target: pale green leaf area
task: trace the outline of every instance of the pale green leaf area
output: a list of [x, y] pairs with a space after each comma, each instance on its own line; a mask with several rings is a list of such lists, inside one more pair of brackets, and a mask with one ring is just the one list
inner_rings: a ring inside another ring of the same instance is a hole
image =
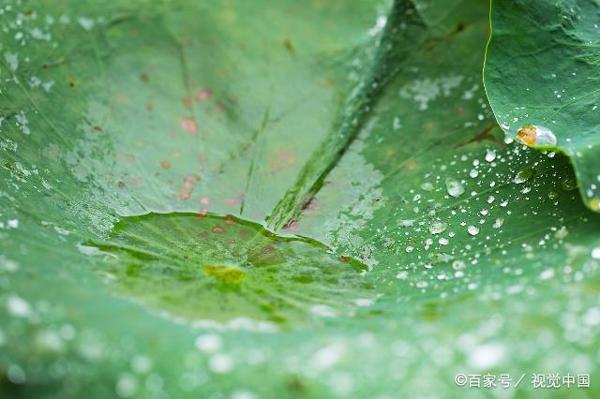
[[[586, 196], [594, 180], [594, 64], [598, 4], [590, 1], [529, 4], [495, 1], [492, 16], [494, 30], [486, 59], [486, 88], [495, 117], [483, 89], [484, 54], [489, 35], [489, 5], [479, 0], [444, 1], [156, 1], [6, 0], [0, 12], [0, 398], [202, 398], [225, 399], [282, 398], [598, 398], [600, 327], [600, 216], [585, 206], [598, 195]], [[559, 148], [531, 149], [507, 138], [500, 125], [507, 116], [520, 119], [508, 129], [511, 138], [522, 124], [546, 125], [557, 135]], [[526, 373], [520, 387], [470, 388], [455, 385], [455, 374], [510, 374], [513, 383]], [[532, 388], [532, 373], [589, 374], [591, 387]], [[546, 74], [576, 72], [578, 80], [562, 77], [553, 84]], [[566, 9], [571, 17], [564, 29], [553, 29]], [[573, 42], [590, 44], [586, 51], [575, 51]], [[566, 90], [562, 104], [552, 92]]]

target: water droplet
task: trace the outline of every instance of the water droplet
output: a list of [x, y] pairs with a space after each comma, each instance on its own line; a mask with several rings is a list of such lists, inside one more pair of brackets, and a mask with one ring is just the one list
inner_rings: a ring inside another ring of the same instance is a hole
[[547, 280], [552, 278], [553, 276], [554, 278], [555, 273], [553, 269], [547, 269], [543, 271], [540, 274], [540, 279], [543, 280]]
[[479, 173], [476, 169], [472, 169], [469, 173], [469, 175], [471, 178], [475, 178], [477, 177]]
[[526, 169], [518, 172], [513, 179], [513, 182], [517, 184], [521, 184], [526, 182], [527, 181], [532, 177], [534, 173], [532, 169]]
[[496, 229], [500, 228], [503, 224], [504, 223], [504, 219], [502, 218], [497, 218], [492, 226], [492, 227]]
[[486, 151], [485, 160], [488, 162], [493, 162], [496, 158], [496, 152], [493, 150], [487, 149]]
[[464, 187], [461, 182], [455, 179], [451, 178], [447, 178], [445, 181], [446, 186], [448, 194], [453, 197], [458, 197], [462, 195], [465, 191]]
[[555, 238], [561, 240], [567, 237], [568, 235], [568, 230], [566, 227], [562, 226], [555, 234]]
[[528, 146], [555, 146], [557, 143], [557, 139], [553, 132], [549, 129], [543, 126], [535, 125], [528, 124], [518, 129], [516, 138], [522, 143]]
[[403, 280], [407, 279], [408, 275], [408, 272], [406, 271], [400, 271], [396, 276], [397, 279]]
[[600, 260], [600, 247], [597, 247], [593, 249], [591, 253], [592, 258], [595, 259]]
[[210, 358], [208, 364], [209, 369], [213, 372], [220, 374], [227, 373], [232, 370], [234, 366], [234, 362], [232, 357], [226, 354], [221, 353], [217, 353]]
[[223, 344], [222, 340], [220, 336], [216, 334], [208, 333], [210, 334], [206, 334], [198, 336], [194, 342], [197, 349], [205, 353], [214, 353], [221, 349]]
[[432, 191], [434, 188], [433, 184], [429, 182], [426, 182], [422, 184], [421, 187], [424, 191]]
[[417, 287], [420, 288], [425, 288], [429, 285], [427, 281], [418, 281], [416, 284]]
[[467, 229], [468, 233], [473, 236], [477, 235], [479, 232], [479, 228], [473, 225], [469, 225]]
[[119, 378], [115, 386], [115, 390], [118, 396], [125, 398], [133, 396], [138, 390], [138, 382], [136, 378], [132, 375], [128, 373], [123, 373]]
[[414, 220], [400, 220], [399, 223], [400, 226], [405, 227], [409, 227], [413, 226], [414, 222]]
[[430, 227], [429, 231], [430, 231], [431, 234], [439, 234], [446, 230], [447, 226], [447, 224], [442, 222], [434, 222]]
[[465, 268], [466, 266], [465, 262], [461, 260], [455, 260], [452, 264], [452, 268], [455, 270], [461, 270]]
[[31, 308], [28, 302], [20, 297], [16, 295], [10, 295], [7, 300], [7, 304], [6, 304], [8, 312], [12, 315], [18, 317], [28, 317], [31, 313]]

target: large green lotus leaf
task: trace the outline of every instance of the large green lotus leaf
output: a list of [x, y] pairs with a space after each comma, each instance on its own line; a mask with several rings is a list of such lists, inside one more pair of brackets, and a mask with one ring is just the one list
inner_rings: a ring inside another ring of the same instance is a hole
[[[7, 1], [2, 7], [1, 117], [0, 258], [0, 392], [7, 397], [272, 398], [395, 397], [598, 397], [599, 296], [600, 217], [583, 206], [567, 157], [504, 143], [483, 94], [481, 69], [488, 32], [488, 6], [477, 0], [457, 2], [455, 8], [436, 0], [418, 2], [322, 1], [111, 1]], [[518, 388], [465, 388], [454, 385], [454, 374], [510, 373], [514, 384], [525, 374]], [[532, 390], [533, 373], [589, 374], [591, 387]]]
[[[534, 125], [544, 135], [545, 131], [541, 127], [548, 129], [556, 139], [553, 149], [566, 153], [570, 158], [578, 178], [580, 191], [585, 203], [593, 210], [600, 211], [600, 176], [598, 162], [600, 147], [600, 112], [597, 88], [600, 82], [600, 5], [595, 0], [547, 1], [500, 1], [493, 1], [491, 17], [492, 32], [487, 54], [485, 81], [490, 103], [498, 121], [507, 133], [514, 136], [522, 126]], [[541, 144], [553, 144], [545, 142], [542, 138]]]

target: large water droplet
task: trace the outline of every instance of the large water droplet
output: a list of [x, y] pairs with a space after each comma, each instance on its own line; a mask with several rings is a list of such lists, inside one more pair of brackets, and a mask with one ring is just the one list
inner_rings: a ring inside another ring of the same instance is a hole
[[557, 139], [554, 133], [549, 129], [543, 126], [535, 125], [528, 124], [518, 129], [516, 137], [522, 143], [528, 146], [555, 146], [557, 143]]
[[446, 230], [447, 226], [447, 224], [442, 222], [434, 222], [430, 227], [429, 231], [430, 231], [431, 234], [439, 234]]
[[495, 150], [489, 149], [486, 150], [485, 160], [488, 162], [493, 162], [496, 158], [496, 154]]
[[473, 225], [469, 225], [467, 229], [468, 233], [473, 236], [477, 235], [479, 232], [479, 228]]
[[453, 197], [458, 197], [462, 195], [465, 191], [465, 189], [461, 182], [455, 179], [451, 178], [447, 178], [445, 181], [446, 186], [448, 194]]
[[496, 229], [501, 228], [504, 222], [504, 219], [502, 218], [497, 218], [494, 223], [492, 227]]

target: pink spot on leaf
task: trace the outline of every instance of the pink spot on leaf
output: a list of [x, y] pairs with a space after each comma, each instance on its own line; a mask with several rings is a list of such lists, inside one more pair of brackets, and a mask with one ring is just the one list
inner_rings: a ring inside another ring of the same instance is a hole
[[211, 98], [213, 94], [212, 90], [205, 88], [198, 91], [195, 96], [195, 100], [199, 102], [205, 101], [210, 99]]
[[191, 196], [191, 194], [196, 184], [199, 180], [199, 177], [195, 176], [185, 176], [184, 179], [182, 187], [178, 194], [178, 198], [181, 200], [188, 200]]
[[196, 122], [194, 118], [188, 117], [181, 119], [181, 123], [180, 124], [183, 129], [190, 134], [196, 134], [198, 130], [197, 122]]

